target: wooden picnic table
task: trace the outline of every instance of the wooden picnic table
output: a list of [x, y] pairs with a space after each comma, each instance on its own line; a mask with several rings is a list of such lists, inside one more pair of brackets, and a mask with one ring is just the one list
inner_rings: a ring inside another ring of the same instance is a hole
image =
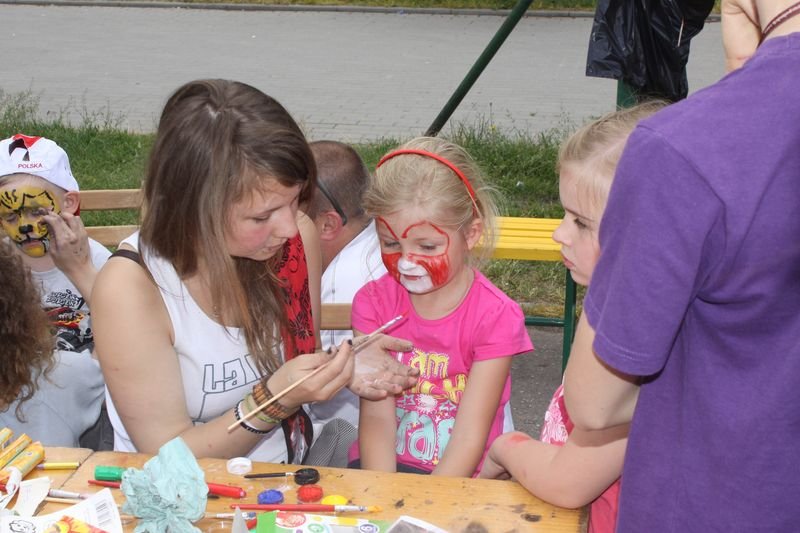
[[[556, 507], [539, 500], [513, 481], [460, 478], [316, 467], [322, 475], [319, 484], [327, 495], [338, 494], [348, 498], [353, 505], [380, 506], [382, 512], [371, 514], [370, 518], [392, 521], [403, 514], [424, 520], [453, 533], [468, 531], [507, 532], [585, 532], [587, 523], [587, 509], [572, 510]], [[242, 487], [248, 493], [244, 499], [222, 498], [208, 500], [207, 511], [214, 513], [231, 512], [231, 503], [256, 503], [259, 492], [287, 483], [292, 488], [285, 492], [285, 503], [297, 503], [296, 492], [297, 485], [290, 478], [248, 479], [227, 473], [225, 459], [201, 459], [197, 462], [206, 474], [206, 481]], [[95, 452], [83, 458], [81, 466], [69, 474], [57, 488], [78, 492], [96, 492], [102, 488], [87, 484], [93, 478], [96, 465], [141, 468], [151, 455], [115, 452]], [[48, 461], [67, 461], [84, 453], [63, 448], [47, 448]], [[292, 472], [300, 468], [296, 465], [254, 463], [253, 472]], [[195, 524], [202, 531], [220, 530], [219, 519], [206, 518]], [[49, 502], [40, 513], [56, 512], [63, 505]], [[118, 504], [124, 503], [124, 496], [120, 490], [112, 490]], [[125, 523], [125, 531], [133, 531], [135, 523]], [[366, 516], [348, 512], [348, 516]]]

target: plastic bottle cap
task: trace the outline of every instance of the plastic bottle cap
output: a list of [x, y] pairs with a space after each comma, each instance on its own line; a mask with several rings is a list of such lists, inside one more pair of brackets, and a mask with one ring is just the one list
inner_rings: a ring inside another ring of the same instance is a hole
[[262, 492], [258, 495], [258, 504], [278, 504], [283, 503], [284, 499], [284, 495], [281, 491], [273, 489], [269, 489]]
[[122, 481], [122, 474], [127, 468], [115, 466], [103, 466], [99, 465], [95, 467], [94, 476], [95, 480], [110, 481]]
[[252, 462], [249, 458], [243, 457], [236, 457], [227, 461], [226, 465], [228, 473], [236, 475], [243, 475], [248, 473], [252, 471]]

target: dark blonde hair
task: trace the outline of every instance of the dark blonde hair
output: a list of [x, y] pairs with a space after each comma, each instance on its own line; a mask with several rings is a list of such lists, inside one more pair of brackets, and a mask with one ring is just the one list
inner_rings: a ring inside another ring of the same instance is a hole
[[32, 398], [38, 389], [38, 379], [51, 371], [55, 363], [53, 352], [55, 345], [50, 323], [41, 305], [41, 297], [31, 277], [30, 272], [7, 239], [0, 239], [0, 332], [3, 354], [0, 358], [0, 406], [7, 406], [19, 399], [16, 411], [17, 418], [24, 422], [20, 408], [24, 402]]
[[574, 170], [575, 185], [579, 196], [587, 201], [587, 206], [595, 213], [603, 213], [617, 166], [628, 138], [638, 123], [666, 106], [668, 102], [657, 100], [651, 100], [631, 107], [619, 109], [589, 123], [579, 129], [563, 142], [559, 150], [557, 168], [559, 172], [563, 166], [570, 165]]
[[273, 272], [280, 255], [265, 262], [230, 256], [226, 251], [226, 231], [232, 206], [254, 192], [266, 190], [273, 179], [285, 187], [301, 186], [300, 201], [306, 200], [313, 188], [316, 178], [316, 167], [305, 137], [288, 112], [275, 100], [252, 86], [228, 80], [197, 80], [180, 87], [167, 101], [160, 120], [143, 187], [144, 201], [140, 239], [156, 254], [171, 262], [182, 279], [195, 274], [201, 257], [209, 277], [212, 304], [241, 326], [250, 352], [262, 372], [273, 372], [279, 365], [280, 332], [287, 327], [282, 290]]
[[376, 169], [374, 181], [364, 195], [364, 208], [370, 216], [380, 216], [411, 207], [419, 207], [427, 210], [431, 221], [439, 225], [455, 228], [465, 228], [478, 217], [484, 225], [478, 250], [473, 250], [473, 258], [482, 259], [491, 256], [496, 239], [496, 226], [497, 208], [494, 198], [494, 191], [487, 183], [478, 165], [462, 147], [443, 139], [431, 137], [418, 137], [400, 146], [395, 150], [410, 149], [424, 150], [444, 158], [457, 167], [470, 183], [475, 193], [474, 203], [467, 187], [453, 170], [435, 158], [414, 154], [404, 154], [387, 160]]

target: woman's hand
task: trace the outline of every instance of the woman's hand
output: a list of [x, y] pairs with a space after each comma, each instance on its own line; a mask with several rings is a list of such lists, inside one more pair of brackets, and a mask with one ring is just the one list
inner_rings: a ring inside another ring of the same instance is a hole
[[282, 391], [322, 366], [327, 365], [313, 376], [304, 381], [278, 400], [280, 404], [287, 408], [292, 409], [306, 403], [328, 400], [352, 380], [354, 367], [353, 348], [349, 342], [345, 342], [338, 348], [331, 348], [329, 352], [318, 352], [311, 354], [302, 354], [284, 363], [268, 380], [268, 388], [273, 395], [277, 395]]
[[[358, 352], [355, 357], [355, 369], [353, 377], [348, 386], [352, 392], [363, 398], [374, 400], [382, 399], [391, 394], [397, 394], [415, 384], [420, 370], [401, 364], [389, 351], [402, 352], [410, 351], [413, 347], [410, 342], [389, 336], [380, 334], [363, 341], [358, 348]], [[357, 342], [365, 337], [357, 337]]]

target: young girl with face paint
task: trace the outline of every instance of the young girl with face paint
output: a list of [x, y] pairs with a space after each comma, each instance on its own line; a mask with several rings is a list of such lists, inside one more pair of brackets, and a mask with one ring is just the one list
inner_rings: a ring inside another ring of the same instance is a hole
[[[489, 451], [481, 477], [500, 478], [514, 478], [539, 498], [560, 506], [574, 508], [591, 503], [589, 531], [595, 533], [615, 531], [620, 478], [627, 440], [628, 425], [597, 432], [587, 432], [573, 427], [564, 404], [564, 393], [562, 384], [556, 390], [546, 413], [539, 441], [520, 432], [506, 433], [496, 440]], [[599, 227], [616, 167], [628, 137], [638, 122], [662, 108], [664, 103], [650, 102], [609, 114], [581, 128], [562, 144], [559, 154], [559, 180], [560, 200], [566, 212], [552, 239], [561, 244], [564, 262], [577, 284], [588, 285], [600, 255]]]
[[364, 199], [365, 210], [376, 219], [383, 261], [389, 273], [361, 288], [353, 302], [353, 327], [359, 334], [368, 333], [396, 315], [404, 316], [391, 333], [414, 342], [413, 350], [396, 353], [400, 361], [421, 371], [417, 385], [401, 394], [378, 401], [360, 401], [359, 440], [351, 450], [351, 465], [374, 470], [415, 472], [468, 477], [476, 474], [492, 441], [509, 427], [508, 410], [511, 357], [532, 350], [520, 307], [487, 280], [472, 264], [480, 255], [490, 254], [493, 242], [496, 208], [476, 164], [461, 147], [437, 138], [417, 138], [384, 156], [378, 165], [375, 178]]

